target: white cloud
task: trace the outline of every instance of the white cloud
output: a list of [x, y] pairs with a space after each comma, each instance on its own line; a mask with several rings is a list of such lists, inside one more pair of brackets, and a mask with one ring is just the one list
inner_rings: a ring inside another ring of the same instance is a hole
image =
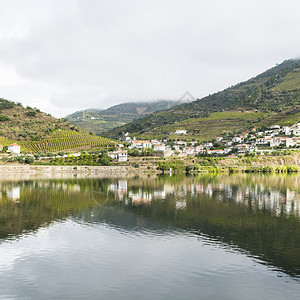
[[202, 97], [253, 76], [286, 59], [299, 56], [300, 36], [295, 33], [300, 24], [298, 16], [300, 5], [299, 1], [242, 1], [234, 0], [228, 1], [170, 0], [158, 1], [138, 0], [86, 1], [82, 0], [64, 1], [58, 0], [48, 1], [42, 0], [0, 2], [0, 7], [3, 17], [0, 22], [0, 96], [35, 106], [59, 116], [87, 107], [105, 107], [127, 100], [143, 100], [167, 98], [178, 99], [184, 91], [188, 90], [197, 97]]

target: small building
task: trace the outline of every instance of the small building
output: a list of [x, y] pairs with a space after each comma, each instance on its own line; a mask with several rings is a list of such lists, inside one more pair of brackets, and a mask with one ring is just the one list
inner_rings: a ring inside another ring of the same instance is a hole
[[291, 128], [288, 126], [283, 126], [282, 128], [282, 132], [286, 135], [291, 135]]
[[175, 134], [186, 134], [187, 132], [187, 130], [179, 129], [181, 130], [177, 130], [176, 129]]
[[4, 150], [3, 149], [3, 145], [0, 145], [0, 151]]
[[128, 159], [128, 155], [127, 151], [118, 151], [117, 156], [118, 161], [121, 162], [126, 162]]
[[20, 147], [18, 144], [12, 144], [8, 146], [8, 148], [7, 152], [10, 152], [14, 154], [19, 154], [21, 152]]
[[269, 128], [275, 130], [276, 129], [280, 129], [280, 126], [278, 125], [272, 125], [274, 126], [270, 126]]
[[174, 144], [177, 145], [181, 145], [186, 146], [187, 142], [183, 141], [175, 141]]
[[224, 153], [228, 154], [228, 153], [232, 152], [232, 148], [230, 147], [226, 147], [228, 148], [224, 148]]
[[209, 149], [213, 147], [213, 145], [210, 141], [209, 143], [204, 144], [204, 148], [207, 149]]
[[254, 145], [250, 145], [248, 149], [249, 152], [252, 153], [259, 151], [258, 150], [258, 148]]
[[229, 147], [232, 146], [233, 142], [231, 141], [226, 141], [225, 144], [225, 146]]
[[223, 139], [223, 137], [216, 137], [216, 142], [221, 142]]
[[128, 159], [128, 155], [127, 151], [116, 151], [112, 152], [109, 152], [108, 154], [112, 159], [117, 160], [120, 162], [126, 162]]
[[297, 145], [297, 140], [292, 138], [287, 138], [285, 141], [285, 145], [288, 149], [288, 147], [292, 147]]
[[211, 154], [224, 154], [225, 153], [223, 149], [218, 149], [214, 150], [211, 150]]
[[232, 140], [232, 142], [236, 143], [240, 143], [242, 140], [242, 138], [240, 137], [233, 137]]
[[249, 145], [245, 144], [240, 144], [234, 147], [238, 150], [238, 153], [245, 153], [249, 151]]
[[129, 148], [132, 149], [137, 148], [139, 149], [152, 148], [152, 143], [150, 141], [144, 140], [133, 140], [132, 143]]
[[300, 123], [297, 124], [292, 126], [291, 127], [292, 133], [296, 136], [300, 136]]
[[166, 150], [166, 146], [161, 144], [155, 144], [153, 147], [154, 152], [161, 151], [165, 151]]

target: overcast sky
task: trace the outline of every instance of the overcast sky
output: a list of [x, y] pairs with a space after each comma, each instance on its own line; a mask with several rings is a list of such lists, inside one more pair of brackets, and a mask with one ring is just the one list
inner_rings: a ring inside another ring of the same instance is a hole
[[241, 81], [246, 80], [287, 59], [300, 56], [300, 0], [294, 0], [181, 0], [25, 0], [0, 0], [0, 97], [21, 102], [25, 105], [35, 106], [58, 117], [62, 117], [74, 111], [86, 108], [105, 108], [121, 102], [166, 99], [178, 100], [185, 91], [190, 91], [194, 96], [199, 98], [218, 91]]

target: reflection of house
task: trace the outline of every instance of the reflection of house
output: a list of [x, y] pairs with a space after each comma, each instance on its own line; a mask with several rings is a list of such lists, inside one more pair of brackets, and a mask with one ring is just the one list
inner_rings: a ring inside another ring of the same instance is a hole
[[134, 192], [130, 191], [128, 195], [132, 200], [132, 203], [135, 205], [148, 204], [150, 203], [152, 199], [152, 195], [151, 194], [146, 192], [142, 192], [140, 189], [138, 192]]
[[185, 209], [186, 207], [186, 203], [187, 205], [186, 200], [182, 200], [184, 201], [176, 201], [176, 209]]
[[114, 192], [118, 194], [119, 199], [123, 199], [124, 197], [127, 193], [127, 180], [118, 180], [118, 182], [117, 183], [113, 183], [108, 186], [108, 191]]
[[163, 190], [159, 191], [161, 190], [155, 190], [153, 194], [155, 198], [158, 198], [165, 199], [166, 195], [166, 192]]
[[20, 150], [20, 146], [16, 144], [12, 144], [8, 146], [8, 148], [7, 152], [10, 152], [15, 154], [19, 154], [21, 152]]
[[15, 202], [19, 200], [20, 198], [20, 187], [15, 187], [13, 188], [12, 188], [8, 190], [7, 191], [7, 197], [8, 199], [13, 201]]

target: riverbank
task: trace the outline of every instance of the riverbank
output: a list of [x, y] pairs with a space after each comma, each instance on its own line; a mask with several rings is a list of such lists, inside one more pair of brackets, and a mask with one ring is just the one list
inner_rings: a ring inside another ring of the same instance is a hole
[[138, 173], [142, 172], [138, 169], [130, 166], [58, 166], [26, 165], [20, 165], [22, 164], [16, 165], [7, 164], [5, 165], [0, 165], [0, 174], [60, 174], [117, 174]]

